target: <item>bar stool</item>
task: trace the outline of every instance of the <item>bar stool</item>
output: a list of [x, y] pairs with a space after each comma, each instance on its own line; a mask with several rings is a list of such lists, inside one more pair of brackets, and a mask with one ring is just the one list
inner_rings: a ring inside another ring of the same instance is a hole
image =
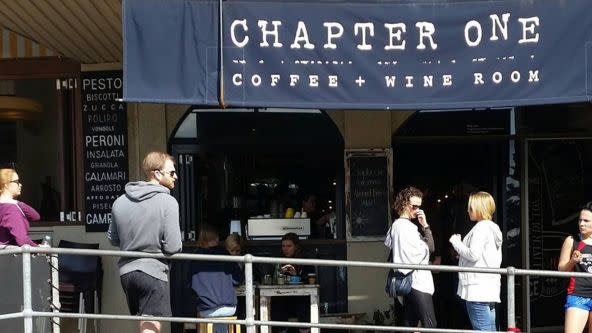
[[[198, 333], [214, 333], [214, 328], [213, 330], [214, 323], [208, 322], [210, 323], [201, 322], [203, 323], [198, 323], [197, 326]], [[241, 329], [239, 324], [235, 324], [229, 323], [228, 326], [228, 333], [241, 333]], [[237, 316], [233, 316], [229, 317], [208, 317], [209, 319], [228, 320], [237, 320]]]

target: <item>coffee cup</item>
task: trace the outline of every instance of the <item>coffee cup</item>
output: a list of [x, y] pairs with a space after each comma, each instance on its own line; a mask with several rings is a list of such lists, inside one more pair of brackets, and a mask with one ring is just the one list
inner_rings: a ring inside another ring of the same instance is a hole
[[277, 278], [276, 283], [279, 285], [283, 285], [285, 281], [285, 279], [284, 275], [278, 275]]
[[316, 284], [316, 275], [317, 274], [311, 273], [307, 275], [307, 280], [308, 284]]

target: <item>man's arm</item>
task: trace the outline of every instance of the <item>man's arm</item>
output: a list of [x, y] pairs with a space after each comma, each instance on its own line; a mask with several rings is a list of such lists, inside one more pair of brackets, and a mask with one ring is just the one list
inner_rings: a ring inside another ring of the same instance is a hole
[[[111, 245], [119, 247], [120, 245], [120, 238], [119, 240], [117, 225], [115, 219], [113, 218], [109, 226], [107, 234], [107, 238], [108, 238], [111, 244]], [[114, 214], [111, 215], [114, 216]]]
[[179, 209], [178, 202], [171, 195], [169, 203], [170, 203], [166, 209], [166, 214], [164, 224], [163, 232], [163, 236], [161, 242], [163, 253], [168, 254], [173, 254], [181, 251], [182, 247], [181, 234], [179, 220]]

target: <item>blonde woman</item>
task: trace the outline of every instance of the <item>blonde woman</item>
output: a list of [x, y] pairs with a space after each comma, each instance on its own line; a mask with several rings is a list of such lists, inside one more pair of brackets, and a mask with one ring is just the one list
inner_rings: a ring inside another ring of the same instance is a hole
[[242, 255], [243, 249], [242, 243], [243, 243], [241, 238], [238, 234], [234, 233], [233, 233], [226, 237], [224, 244], [225, 243], [226, 250], [228, 251], [230, 255], [238, 256]]
[[39, 246], [29, 238], [28, 234], [30, 221], [36, 221], [40, 219], [40, 215], [36, 210], [24, 203], [15, 199], [21, 194], [22, 186], [19, 176], [15, 169], [9, 168], [0, 169], [0, 245], [14, 245], [21, 246], [27, 244], [31, 246]]
[[[568, 236], [564, 242], [561, 251], [558, 266], [558, 271], [592, 272], [592, 203], [587, 203], [580, 211], [578, 220], [579, 234], [576, 236]], [[565, 306], [565, 317], [564, 332], [569, 333], [582, 332], [588, 321], [588, 332], [592, 332], [592, 278], [584, 277], [572, 277], [569, 284]]]
[[[470, 195], [468, 203], [468, 213], [471, 221], [476, 223], [463, 240], [458, 233], [450, 237], [450, 242], [458, 254], [460, 267], [474, 267], [499, 268], [502, 260], [501, 246], [503, 240], [501, 231], [497, 224], [492, 221], [496, 206], [493, 198], [488, 192], [478, 192]], [[496, 331], [495, 303], [500, 303], [500, 274], [494, 274], [463, 272], [459, 272], [459, 281], [457, 293], [466, 303], [467, 312], [474, 330]]]

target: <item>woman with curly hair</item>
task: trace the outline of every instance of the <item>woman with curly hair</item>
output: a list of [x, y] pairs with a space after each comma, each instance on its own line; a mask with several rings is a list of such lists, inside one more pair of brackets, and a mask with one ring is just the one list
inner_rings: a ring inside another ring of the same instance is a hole
[[[425, 214], [421, 209], [423, 193], [415, 187], [407, 187], [399, 192], [392, 207], [399, 216], [393, 223], [386, 236], [385, 245], [391, 249], [392, 253], [393, 263], [400, 264], [429, 264], [429, 256], [434, 250], [433, 236], [426, 218]], [[397, 269], [402, 274], [412, 274], [411, 292], [402, 298], [404, 308], [402, 325], [409, 327], [417, 327], [419, 321], [426, 328], [433, 328], [437, 326], [432, 298], [434, 291], [434, 285], [431, 272], [426, 270]], [[421, 232], [415, 224], [410, 220], [417, 219], [421, 228]]]

